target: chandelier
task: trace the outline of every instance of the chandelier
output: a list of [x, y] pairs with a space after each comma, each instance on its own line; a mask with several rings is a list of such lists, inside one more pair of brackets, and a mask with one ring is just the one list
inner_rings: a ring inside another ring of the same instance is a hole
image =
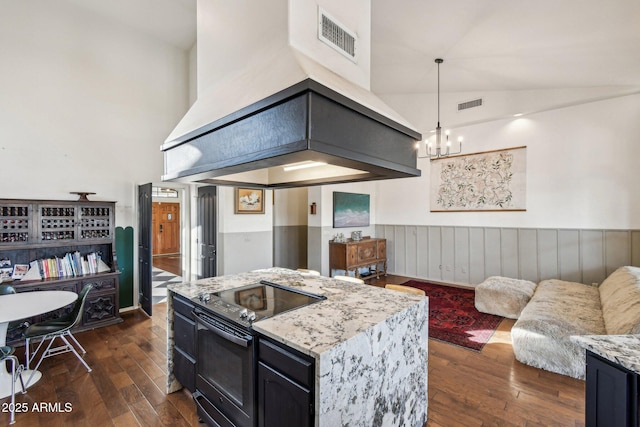
[[[451, 152], [451, 147], [450, 134], [449, 130], [445, 130], [444, 140], [443, 142], [442, 131], [440, 124], [440, 74], [439, 70], [440, 64], [444, 62], [444, 60], [438, 57], [435, 61], [437, 65], [438, 84], [437, 87], [437, 126], [435, 130], [435, 144], [428, 137], [424, 142], [426, 155], [422, 156], [418, 155], [419, 158], [439, 158], [461, 153], [462, 142], [463, 140], [462, 136], [457, 137], [458, 151], [454, 152]], [[419, 143], [416, 143], [416, 148], [419, 148]]]

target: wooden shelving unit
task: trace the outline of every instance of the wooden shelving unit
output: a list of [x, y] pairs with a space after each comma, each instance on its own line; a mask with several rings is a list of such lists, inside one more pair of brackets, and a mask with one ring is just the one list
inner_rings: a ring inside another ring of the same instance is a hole
[[[115, 252], [115, 202], [40, 200], [0, 199], [0, 260], [9, 259], [13, 266], [43, 259], [62, 258], [68, 253], [79, 252], [82, 257], [95, 252], [111, 271], [105, 272], [63, 277], [53, 277], [37, 280], [14, 280], [10, 282], [2, 282], [13, 286], [18, 293], [43, 290], [65, 290], [79, 293], [86, 284], [91, 283], [94, 287], [89, 294], [86, 302], [82, 321], [76, 330], [84, 330], [114, 324], [122, 321], [119, 315], [119, 274]], [[71, 311], [73, 304], [59, 310], [26, 320], [31, 323], [58, 317]], [[16, 343], [17, 337], [8, 336], [6, 341]]]

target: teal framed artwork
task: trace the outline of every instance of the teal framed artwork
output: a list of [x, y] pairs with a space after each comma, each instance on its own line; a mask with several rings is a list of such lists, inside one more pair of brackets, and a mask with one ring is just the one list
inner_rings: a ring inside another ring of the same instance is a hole
[[333, 228], [361, 227], [365, 227], [370, 225], [370, 194], [365, 194], [338, 192], [333, 192]]

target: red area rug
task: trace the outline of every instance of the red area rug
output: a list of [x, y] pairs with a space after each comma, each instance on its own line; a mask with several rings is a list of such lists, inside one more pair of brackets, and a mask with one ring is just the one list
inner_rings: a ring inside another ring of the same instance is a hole
[[504, 317], [479, 312], [474, 307], [475, 290], [434, 284], [413, 280], [402, 284], [404, 285], [424, 290], [429, 298], [429, 338], [453, 344], [479, 352], [489, 340]]

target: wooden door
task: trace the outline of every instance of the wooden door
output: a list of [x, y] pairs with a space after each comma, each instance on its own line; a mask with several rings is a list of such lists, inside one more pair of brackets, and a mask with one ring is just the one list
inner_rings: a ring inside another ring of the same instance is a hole
[[138, 246], [139, 268], [139, 302], [145, 312], [150, 316], [152, 315], [152, 214], [152, 183], [139, 186], [138, 197]]
[[154, 238], [153, 245], [153, 255], [175, 254], [180, 253], [180, 203], [175, 203], [153, 202], [152, 214], [153, 220], [153, 234]]

